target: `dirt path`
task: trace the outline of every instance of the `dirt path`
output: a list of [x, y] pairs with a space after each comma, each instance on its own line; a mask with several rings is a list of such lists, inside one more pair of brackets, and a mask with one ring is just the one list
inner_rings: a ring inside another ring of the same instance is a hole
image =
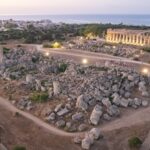
[[150, 106], [144, 109], [138, 110], [135, 112], [133, 112], [133, 114], [125, 116], [123, 116], [120, 118], [111, 122], [106, 125], [102, 127], [101, 126], [101, 130], [105, 131], [109, 131], [122, 128], [127, 127], [128, 127], [139, 124], [146, 122], [150, 122], [150, 115], [149, 117], [150, 111]]
[[75, 133], [68, 133], [66, 132], [53, 127], [47, 123], [36, 117], [29, 113], [18, 109], [7, 100], [1, 97], [0, 98], [0, 105], [7, 109], [8, 110], [13, 112], [17, 112], [23, 116], [24, 117], [32, 121], [39, 126], [44, 128], [52, 133], [52, 134], [64, 136], [71, 136], [78, 135], [78, 133], [74, 134]]
[[147, 137], [142, 145], [141, 149], [139, 150], [150, 150], [150, 131]]
[[[137, 112], [128, 116], [124, 116], [116, 120], [111, 122], [104, 126], [100, 127], [102, 131], [111, 131], [117, 129], [119, 129], [125, 127], [129, 127], [133, 125], [139, 124], [141, 123], [150, 121], [150, 116], [149, 118], [150, 111], [150, 107], [148, 107], [142, 110], [137, 110]], [[71, 136], [69, 137], [80, 135], [84, 133], [68, 133], [64, 131], [58, 129], [50, 125], [36, 117], [31, 114], [27, 112], [22, 111], [18, 109], [14, 106], [7, 100], [1, 97], [0, 98], [0, 105], [7, 109], [8, 110], [14, 112], [18, 112], [23, 116], [28, 119], [32, 121], [39, 126], [47, 130], [51, 133], [56, 135], [67, 136]]]
[[40, 46], [36, 46], [36, 49], [40, 51], [45, 51], [49, 50], [52, 53], [58, 54], [71, 56], [84, 57], [93, 59], [102, 60], [114, 61], [118, 62], [129, 63], [137, 65], [144, 65], [150, 67], [150, 64], [148, 63], [143, 62], [139, 61], [135, 61], [128, 58], [126, 58], [115, 56], [110, 55], [101, 53], [90, 52], [81, 50], [77, 50], [73, 49], [74, 50], [60, 49], [53, 49], [41, 48]]

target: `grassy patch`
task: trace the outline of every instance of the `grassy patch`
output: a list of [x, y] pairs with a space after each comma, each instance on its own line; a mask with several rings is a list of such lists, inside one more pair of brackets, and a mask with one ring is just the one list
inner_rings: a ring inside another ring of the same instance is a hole
[[22, 47], [22, 45], [17, 45], [18, 48]]
[[133, 137], [129, 139], [128, 142], [130, 148], [139, 148], [141, 146], [142, 142], [138, 137]]
[[103, 67], [99, 67], [93, 66], [89, 66], [89, 69], [93, 69], [99, 71], [107, 71], [108, 69], [109, 68]]
[[147, 52], [150, 52], [150, 47], [144, 47], [143, 50]]
[[0, 42], [0, 45], [6, 45], [8, 43], [4, 42]]
[[81, 74], [85, 74], [85, 71], [82, 69], [78, 69], [78, 72]]
[[50, 44], [43, 44], [43, 48], [52, 48], [52, 45]]
[[35, 63], [37, 63], [39, 60], [39, 58], [34, 56], [32, 58], [32, 62]]
[[27, 149], [23, 146], [16, 146], [12, 149], [15, 150], [25, 150]]
[[9, 53], [10, 49], [5, 47], [3, 47], [3, 53], [5, 54]]
[[41, 102], [39, 103], [46, 102], [47, 101], [49, 96], [47, 92], [35, 92], [30, 94], [30, 99], [35, 102]]
[[68, 66], [69, 65], [65, 63], [61, 63], [60, 65], [59, 63], [58, 71], [61, 72], [65, 72]]

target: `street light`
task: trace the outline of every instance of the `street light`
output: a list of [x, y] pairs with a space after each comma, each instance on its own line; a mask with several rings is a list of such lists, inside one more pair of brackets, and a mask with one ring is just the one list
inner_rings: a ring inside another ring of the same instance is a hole
[[83, 37], [81, 35], [80, 40], [83, 40]]
[[148, 75], [149, 71], [148, 68], [144, 68], [143, 67], [142, 72], [144, 75]]
[[61, 48], [61, 44], [57, 42], [53, 43], [53, 48]]
[[89, 61], [85, 58], [83, 59], [82, 60], [82, 64], [86, 65], [88, 62]]
[[48, 56], [51, 54], [49, 52], [45, 52], [45, 56], [49, 57]]

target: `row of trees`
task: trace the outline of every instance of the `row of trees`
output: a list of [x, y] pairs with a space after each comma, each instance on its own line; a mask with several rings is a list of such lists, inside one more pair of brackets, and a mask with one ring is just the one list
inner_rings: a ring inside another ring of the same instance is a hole
[[83, 24], [79, 25], [75, 24], [64, 24], [60, 25], [56, 25], [52, 27], [48, 28], [37, 28], [32, 25], [29, 25], [26, 29], [22, 30], [19, 30], [11, 28], [7, 31], [0, 31], [0, 40], [1, 42], [5, 40], [16, 39], [23, 39], [25, 43], [42, 43], [42, 42], [47, 40], [50, 41], [56, 40], [60, 41], [65, 40], [69, 37], [67, 36], [85, 36], [89, 33], [92, 33], [101, 37], [104, 37], [108, 28], [118, 28], [137, 29], [149, 29], [149, 27], [141, 26], [129, 26], [121, 24], [117, 25], [107, 24]]
[[132, 26], [120, 24], [116, 25], [110, 24], [92, 24], [88, 25], [90, 24], [85, 25], [87, 24], [83, 25], [80, 29], [79, 34], [85, 36], [89, 33], [92, 33], [96, 35], [97, 36], [104, 37], [106, 34], [107, 29], [111, 28], [114, 29], [118, 29], [116, 28], [123, 29], [123, 28], [130, 29], [143, 30], [150, 29], [150, 27], [144, 26]]
[[77, 27], [76, 29], [75, 25], [60, 25], [62, 26], [56, 25], [52, 27], [46, 28], [34, 27], [33, 25], [29, 25], [26, 29], [22, 30], [19, 30], [11, 28], [9, 30], [5, 31], [0, 31], [0, 41], [2, 42], [6, 40], [14, 39], [16, 40], [21, 39], [26, 43], [42, 43], [42, 42], [47, 40], [50, 41], [56, 40], [61, 41], [66, 39], [67, 35], [77, 36]]

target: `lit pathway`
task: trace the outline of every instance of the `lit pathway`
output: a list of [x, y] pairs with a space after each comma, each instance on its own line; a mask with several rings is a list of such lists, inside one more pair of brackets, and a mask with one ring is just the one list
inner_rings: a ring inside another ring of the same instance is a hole
[[140, 61], [136, 61], [126, 58], [118, 57], [105, 54], [100, 53], [88, 52], [83, 51], [79, 50], [74, 50], [58, 49], [48, 49], [42, 48], [41, 51], [44, 52], [48, 52], [51, 54], [49, 55], [55, 56], [59, 56], [63, 58], [63, 57], [66, 58], [64, 57], [70, 58], [79, 62], [81, 62], [82, 59], [85, 58], [90, 62], [88, 63], [98, 63], [100, 61], [112, 61], [118, 64], [124, 63], [125, 64], [130, 66], [131, 64], [131, 67], [137, 67], [135, 68], [139, 71], [141, 71], [143, 67], [149, 68], [148, 70], [150, 70], [150, 65], [149, 63], [142, 62]]

